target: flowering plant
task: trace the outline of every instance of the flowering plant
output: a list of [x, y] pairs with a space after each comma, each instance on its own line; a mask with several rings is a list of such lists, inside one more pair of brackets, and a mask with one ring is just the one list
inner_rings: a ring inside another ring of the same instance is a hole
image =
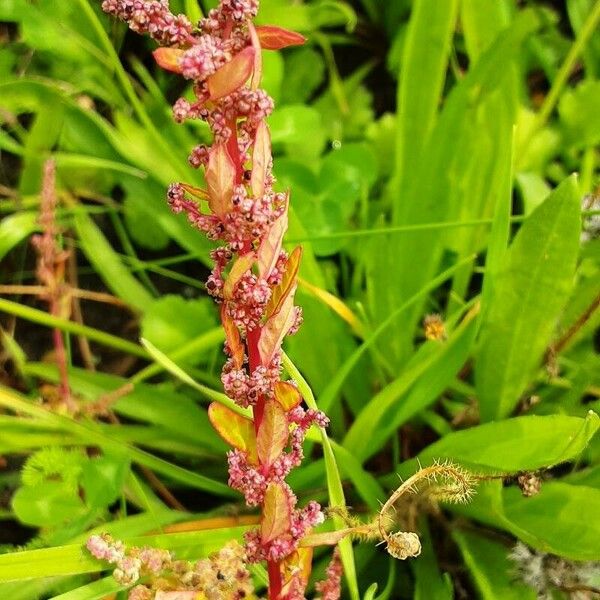
[[[174, 560], [168, 552], [146, 548], [127, 548], [107, 535], [90, 537], [88, 548], [95, 556], [116, 565], [115, 575], [125, 586], [137, 582], [140, 577], [167, 573], [170, 583], [155, 582], [156, 598], [194, 598], [198, 590], [206, 597], [248, 598], [250, 580], [245, 564], [267, 562], [268, 596], [271, 600], [303, 600], [311, 569], [313, 547], [320, 545], [334, 546], [346, 536], [381, 539], [386, 543], [388, 552], [399, 560], [420, 555], [420, 540], [414, 532], [387, 533], [392, 522], [388, 512], [402, 495], [421, 481], [442, 482], [436, 497], [452, 501], [465, 501], [471, 495], [472, 481], [467, 473], [447, 463], [419, 471], [392, 495], [372, 523], [362, 523], [339, 510], [348, 527], [314, 535], [311, 530], [326, 519], [319, 503], [313, 500], [301, 508], [285, 477], [302, 462], [304, 438], [312, 425], [325, 429], [330, 421], [322, 411], [302, 407], [303, 397], [294, 381], [282, 379], [282, 341], [296, 332], [302, 323], [302, 311], [294, 302], [302, 251], [301, 246], [288, 253], [281, 247], [288, 224], [289, 192], [275, 192], [270, 133], [266, 120], [273, 109], [273, 101], [260, 86], [262, 67], [261, 52], [304, 43], [304, 36], [275, 26], [257, 27], [252, 22], [258, 11], [258, 0], [223, 0], [194, 28], [185, 16], [170, 13], [167, 0], [103, 0], [103, 10], [126, 21], [138, 33], [149, 33], [161, 46], [153, 53], [158, 65], [191, 81], [194, 99], [178, 98], [173, 107], [174, 120], [200, 119], [208, 123], [213, 135], [213, 144], [193, 147], [188, 161], [193, 168], [204, 167], [206, 190], [181, 182], [170, 184], [166, 197], [174, 213], [185, 213], [192, 225], [222, 244], [211, 252], [214, 266], [205, 287], [219, 305], [227, 359], [220, 376], [229, 402], [213, 402], [208, 409], [209, 419], [217, 432], [232, 448], [228, 453], [229, 485], [243, 494], [248, 507], [260, 507], [260, 527], [246, 533], [244, 547], [230, 546], [212, 558], [194, 564]], [[342, 560], [336, 546], [324, 581], [315, 585], [322, 600], [336, 600], [341, 594]], [[138, 584], [129, 597], [140, 600], [153, 597], [151, 588]], [[205, 575], [211, 569], [222, 574], [218, 585]]]
[[[226, 394], [241, 409], [251, 409], [250, 415], [215, 402], [209, 408], [209, 417], [216, 430], [233, 448], [228, 454], [229, 485], [243, 494], [248, 506], [261, 506], [261, 527], [246, 534], [245, 556], [249, 562], [267, 561], [270, 598], [301, 598], [307, 582], [308, 570], [298, 565], [310, 565], [310, 549], [299, 549], [299, 541], [325, 518], [319, 504], [313, 501], [298, 509], [296, 497], [284, 478], [302, 461], [304, 436], [313, 424], [326, 428], [329, 420], [322, 412], [301, 408], [302, 396], [292, 381], [281, 380], [281, 345], [285, 336], [296, 332], [302, 321], [301, 309], [293, 304], [302, 252], [300, 246], [288, 254], [281, 246], [287, 228], [289, 193], [275, 192], [269, 129], [266, 120], [273, 109], [273, 101], [261, 87], [261, 49], [273, 50], [304, 43], [302, 35], [276, 27], [255, 27], [252, 21], [258, 10], [258, 0], [225, 0], [194, 28], [185, 16], [170, 13], [167, 1], [105, 0], [102, 9], [128, 22], [133, 31], [149, 34], [162, 46], [153, 53], [159, 65], [193, 82], [194, 101], [181, 98], [173, 105], [174, 120], [201, 119], [208, 123], [215, 139], [211, 146], [195, 146], [189, 157], [190, 166], [205, 168], [206, 190], [176, 182], [168, 188], [168, 201], [173, 211], [186, 213], [192, 225], [205, 232], [209, 239], [223, 243], [211, 253], [215, 265], [205, 287], [221, 307], [221, 320], [226, 336], [225, 351], [227, 359], [221, 376]], [[335, 598], [337, 593], [330, 584], [324, 597]]]

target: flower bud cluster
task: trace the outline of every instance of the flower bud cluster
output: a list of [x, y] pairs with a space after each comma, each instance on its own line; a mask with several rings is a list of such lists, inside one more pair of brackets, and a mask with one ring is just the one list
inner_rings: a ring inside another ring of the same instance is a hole
[[230, 358], [225, 362], [221, 377], [225, 393], [240, 406], [244, 408], [255, 405], [260, 397], [269, 398], [273, 396], [275, 384], [279, 381], [281, 369], [281, 361], [279, 353], [268, 366], [258, 365], [250, 374], [246, 365], [236, 369], [234, 360]]
[[160, 549], [131, 547], [127, 549], [124, 544], [106, 534], [90, 536], [86, 547], [94, 557], [116, 565], [113, 575], [119, 584], [127, 586], [132, 585], [143, 576], [150, 578], [150, 583], [136, 586], [129, 591], [128, 600], [154, 600], [156, 591], [190, 592], [195, 591], [208, 600], [221, 600], [225, 598], [236, 600], [251, 597], [254, 591], [250, 574], [246, 568], [247, 557], [244, 548], [236, 542], [231, 542], [210, 557], [194, 562], [174, 559], [168, 551]]
[[102, 9], [106, 12], [115, 16], [127, 22], [132, 30], [141, 34], [147, 33], [161, 45], [179, 46], [189, 42], [191, 38], [192, 26], [188, 19], [183, 15], [175, 15], [170, 12], [167, 0], [103, 0]]
[[123, 585], [130, 585], [134, 583], [144, 574], [150, 574], [157, 575], [171, 564], [172, 558], [169, 552], [165, 550], [146, 547], [127, 550], [122, 542], [116, 541], [108, 534], [90, 536], [87, 542], [87, 548], [94, 557], [108, 562], [116, 566], [113, 575], [118, 582]]

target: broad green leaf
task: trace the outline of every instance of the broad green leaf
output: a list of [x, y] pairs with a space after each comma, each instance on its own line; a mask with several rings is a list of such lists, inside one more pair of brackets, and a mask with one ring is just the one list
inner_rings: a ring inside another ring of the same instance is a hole
[[583, 451], [600, 427], [600, 418], [590, 410], [585, 419], [561, 415], [539, 416], [523, 416], [485, 424], [449, 434], [425, 449], [419, 456], [422, 463], [426, 464], [435, 459], [449, 459], [472, 467], [476, 470], [481, 469], [494, 472], [511, 473], [522, 471], [534, 471], [541, 468], [553, 466], [576, 458]]
[[103, 456], [92, 458], [84, 464], [81, 483], [85, 494], [84, 499], [88, 507], [99, 509], [104, 508], [116, 501], [121, 494], [126, 479], [130, 471], [129, 461], [123, 456], [107, 454]]
[[86, 510], [81, 498], [65, 487], [62, 482], [54, 481], [48, 481], [32, 486], [26, 486], [19, 488], [12, 498], [12, 507], [16, 516], [20, 522], [28, 525], [42, 527], [55, 527], [66, 521], [82, 514]]
[[452, 537], [459, 547], [465, 562], [469, 569], [471, 577], [479, 593], [479, 597], [483, 600], [496, 600], [500, 598], [508, 600], [535, 600], [537, 596], [534, 590], [515, 580], [514, 573], [514, 564], [509, 561], [508, 556], [510, 548], [491, 538], [468, 530], [453, 529]]
[[475, 61], [488, 46], [492, 43], [499, 32], [509, 24], [511, 13], [511, 0], [499, 0], [493, 3], [489, 3], [484, 0], [462, 0], [460, 16], [464, 33], [467, 50], [470, 60]]
[[[148, 307], [141, 321], [141, 336], [149, 341], [163, 352], [168, 354], [201, 335], [213, 330], [217, 324], [213, 303], [207, 298], [202, 298], [187, 300], [178, 295], [165, 295], [153, 301]], [[195, 357], [193, 362], [197, 364], [199, 360]]]
[[539, 550], [576, 560], [600, 561], [600, 548], [598, 544], [600, 537], [600, 522], [596, 517], [600, 512], [600, 490], [584, 486], [571, 485], [557, 481], [543, 483], [540, 493], [530, 498], [523, 497], [519, 489], [514, 487], [504, 490], [504, 508], [507, 519], [516, 527], [528, 533], [528, 538], [523, 541]]
[[594, 109], [600, 104], [600, 81], [587, 80], [582, 82], [574, 89], [565, 91], [561, 97], [559, 104], [559, 115], [564, 134], [569, 145], [575, 148], [597, 145], [600, 141], [600, 112]]
[[573, 284], [575, 266], [579, 244], [580, 214], [577, 185], [574, 178], [569, 178], [556, 189], [541, 206], [534, 211], [520, 229], [507, 254], [499, 272], [481, 332], [481, 345], [476, 364], [476, 382], [482, 418], [486, 420], [510, 414], [530, 382], [543, 356]]

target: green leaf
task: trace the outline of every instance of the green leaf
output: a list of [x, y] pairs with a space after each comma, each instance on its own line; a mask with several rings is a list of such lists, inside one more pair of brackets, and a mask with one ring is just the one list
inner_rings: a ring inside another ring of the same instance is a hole
[[397, 102], [399, 108], [397, 122], [395, 189], [394, 210], [396, 223], [400, 222], [399, 215], [405, 199], [397, 193], [408, 187], [404, 182], [415, 176], [421, 155], [435, 123], [441, 92], [445, 78], [450, 51], [452, 34], [454, 30], [458, 5], [458, 0], [447, 0], [441, 3], [431, 0], [416, 0], [413, 5], [405, 43], [398, 87]]
[[218, 324], [212, 302], [206, 298], [187, 300], [178, 295], [166, 295], [153, 301], [148, 307], [141, 321], [141, 336], [163, 352], [168, 354], [199, 336], [214, 328]]
[[52, 600], [102, 600], [121, 590], [126, 588], [118, 583], [112, 575], [106, 577], [64, 593], [53, 597]]
[[515, 580], [514, 573], [514, 564], [509, 561], [507, 556], [510, 549], [497, 541], [471, 531], [454, 529], [452, 533], [452, 537], [459, 547], [465, 562], [469, 569], [471, 577], [479, 593], [479, 597], [483, 600], [496, 600], [500, 598], [508, 600], [536, 600], [537, 596], [534, 590]]
[[311, 107], [297, 104], [285, 106], [274, 112], [269, 121], [273, 146], [282, 145], [290, 156], [299, 157], [312, 160], [319, 156], [325, 143], [320, 113]]
[[504, 507], [506, 516], [515, 527], [527, 533], [527, 537], [522, 537], [523, 541], [539, 550], [575, 560], [600, 560], [600, 548], [598, 544], [600, 537], [600, 520], [596, 518], [600, 511], [600, 490], [584, 486], [576, 486], [556, 481], [544, 483], [539, 494], [529, 498], [523, 497], [519, 489], [514, 487], [504, 490]]
[[523, 416], [481, 425], [468, 429], [451, 433], [426, 448], [419, 456], [422, 463], [426, 464], [435, 459], [448, 459], [486, 471], [510, 473], [535, 470], [556, 465], [577, 458], [600, 428], [600, 418], [590, 410], [585, 419], [561, 415], [539, 416]]
[[[108, 569], [108, 564], [92, 557], [81, 543], [36, 550], [17, 552], [0, 555], [0, 582], [23, 580], [38, 578], [101, 572]], [[149, 535], [123, 539], [127, 545], [158, 547], [174, 551], [179, 558], [201, 558], [218, 550], [229, 541], [235, 539], [239, 540], [248, 527], [239, 526], [181, 533]]]
[[0, 224], [0, 260], [13, 248], [37, 230], [39, 229], [37, 222], [37, 214], [33, 212], [23, 212], [12, 214], [3, 218]]
[[579, 244], [580, 214], [577, 184], [573, 177], [564, 182], [530, 216], [519, 231], [508, 252], [499, 273], [481, 331], [481, 345], [476, 364], [476, 382], [482, 418], [486, 420], [510, 414], [530, 382], [551, 339], [555, 326], [572, 287]]
[[138, 311], [143, 312], [150, 307], [153, 298], [149, 293], [130, 272], [121, 261], [104, 235], [83, 209], [76, 211], [73, 220], [81, 246], [87, 258], [104, 281], [108, 288]]
[[587, 80], [580, 83], [576, 88], [565, 91], [561, 97], [558, 108], [562, 127], [567, 141], [572, 147], [577, 148], [596, 145], [600, 142], [600, 113], [596, 109], [600, 104], [600, 81]]
[[362, 462], [382, 448], [388, 439], [400, 425], [437, 398], [454, 377], [467, 358], [476, 329], [476, 320], [465, 319], [464, 323], [453, 333], [448, 341], [441, 344], [435, 341], [429, 342], [421, 348], [397, 378], [385, 387], [368, 402], [352, 424], [344, 440], [344, 447], [353, 453]]
[[126, 457], [119, 455], [106, 455], [93, 458], [84, 464], [81, 481], [85, 496], [85, 501], [89, 508], [101, 509], [110, 505], [120, 496], [127, 477], [130, 471], [130, 465]]
[[24, 524], [43, 527], [57, 527], [62, 523], [82, 514], [86, 510], [82, 500], [74, 493], [66, 488], [62, 482], [54, 481], [48, 481], [32, 486], [26, 486], [19, 488], [12, 498], [12, 507], [17, 518]]
[[410, 561], [410, 565], [415, 577], [415, 587], [413, 596], [413, 600], [452, 600], [453, 596], [453, 590], [451, 580], [447, 574], [443, 575], [440, 571], [427, 521], [424, 517], [419, 520], [419, 536], [421, 541], [422, 551], [417, 560]]

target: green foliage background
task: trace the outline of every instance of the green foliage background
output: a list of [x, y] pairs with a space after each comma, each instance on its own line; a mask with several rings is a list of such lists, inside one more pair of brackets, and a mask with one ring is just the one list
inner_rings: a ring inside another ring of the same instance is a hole
[[[309, 382], [319, 406], [331, 416], [330, 440], [311, 437], [311, 458], [289, 480], [301, 498], [348, 505], [363, 516], [378, 509], [398, 479], [435, 460], [449, 458], [479, 473], [506, 475], [482, 484], [473, 503], [419, 518], [424, 555], [409, 563], [399, 563], [369, 543], [344, 548], [348, 598], [451, 598], [461, 590], [484, 599], [536, 597], [532, 589], [514, 583], [507, 555], [516, 537], [535, 549], [577, 561], [600, 561], [600, 442], [596, 412], [600, 408], [598, 183], [600, 127], [600, 1], [518, 2], [511, 0], [355, 0], [262, 0], [259, 20], [303, 32], [310, 40], [305, 47], [265, 55], [265, 86], [278, 105], [270, 120], [279, 186], [293, 190], [288, 244], [304, 246], [300, 299], [306, 323], [288, 345], [288, 372]], [[174, 124], [169, 105], [184, 89], [149, 60], [152, 46], [101, 13], [96, 0], [2, 0], [0, 10], [0, 146], [2, 166], [0, 249], [2, 286], [35, 284], [33, 252], [28, 241], [37, 226], [42, 164], [51, 156], [57, 161], [62, 241], [75, 254], [81, 286], [115, 295], [127, 309], [83, 303], [83, 323], [54, 318], [32, 297], [3, 294], [0, 450], [9, 467], [0, 472], [0, 516], [6, 553], [0, 556], [0, 598], [101, 599], [120, 588], [80, 546], [91, 531], [108, 531], [130, 543], [155, 543], [186, 557], [202, 557], [245, 528], [168, 533], [169, 524], [243, 511], [239, 496], [226, 487], [225, 444], [211, 430], [205, 403], [220, 394], [221, 336], [215, 308], [202, 289], [209, 262], [209, 242], [166, 206], [164, 189], [175, 180], [202, 186], [202, 174], [186, 166], [189, 148], [210, 135], [204, 123]], [[40, 391], [59, 381], [51, 350], [51, 327], [62, 329], [69, 349], [70, 383], [83, 407], [132, 383], [111, 407], [121, 422], [70, 416], [39, 402]], [[545, 481], [538, 496], [525, 499], [510, 476], [539, 469]], [[443, 316], [446, 338], [424, 340], [422, 319], [433, 312]], [[173, 510], [148, 483], [149, 469], [189, 510]], [[90, 340], [96, 368], [83, 368], [77, 338]], [[173, 11], [200, 17], [195, 0], [171, 1]], [[327, 558], [318, 556], [314, 571], [322, 574]], [[33, 528], [15, 540], [16, 526]]]

